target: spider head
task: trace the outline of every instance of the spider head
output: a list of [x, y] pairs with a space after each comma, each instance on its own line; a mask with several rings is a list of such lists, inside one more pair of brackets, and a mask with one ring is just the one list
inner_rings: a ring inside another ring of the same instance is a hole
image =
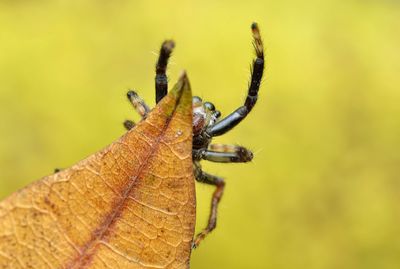
[[193, 144], [195, 148], [197, 146], [201, 147], [208, 146], [211, 139], [204, 135], [204, 130], [208, 129], [206, 128], [215, 124], [217, 120], [221, 115], [220, 111], [216, 110], [214, 105], [209, 102], [203, 102], [201, 98], [195, 95], [192, 100], [193, 110], [193, 134], [194, 140]]

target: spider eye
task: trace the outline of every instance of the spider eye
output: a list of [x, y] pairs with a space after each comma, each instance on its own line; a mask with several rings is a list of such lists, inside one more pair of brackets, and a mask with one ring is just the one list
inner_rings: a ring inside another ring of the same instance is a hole
[[216, 119], [220, 117], [221, 116], [221, 112], [217, 110], [217, 111], [214, 112], [213, 115]]
[[201, 98], [197, 96], [193, 96], [192, 101], [193, 106], [198, 107], [196, 106], [201, 106], [202, 102], [202, 99]]
[[214, 111], [215, 110], [215, 106], [211, 103], [209, 102], [205, 102], [204, 105], [205, 108], [210, 111]]

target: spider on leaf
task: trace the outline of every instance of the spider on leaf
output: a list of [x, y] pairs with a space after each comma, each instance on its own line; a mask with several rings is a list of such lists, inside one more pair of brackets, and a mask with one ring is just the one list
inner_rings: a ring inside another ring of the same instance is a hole
[[[251, 28], [253, 37], [253, 41], [256, 57], [252, 64], [251, 75], [251, 80], [249, 84], [247, 96], [244, 104], [227, 116], [221, 119], [221, 112], [217, 110], [211, 102], [203, 102], [200, 97], [194, 96], [192, 101], [193, 105], [193, 150], [192, 154], [194, 174], [195, 178], [198, 182], [214, 185], [216, 188], [212, 196], [211, 209], [207, 225], [195, 238], [193, 242], [193, 248], [197, 247], [202, 240], [216, 227], [218, 205], [224, 192], [225, 182], [223, 178], [208, 173], [203, 171], [200, 164], [200, 160], [207, 160], [212, 162], [225, 163], [248, 162], [252, 160], [253, 156], [252, 152], [244, 147], [235, 145], [211, 144], [213, 137], [222, 135], [229, 131], [241, 122], [250, 112], [256, 103], [264, 69], [264, 49], [257, 23], [252, 23]], [[166, 71], [169, 58], [175, 45], [172, 40], [167, 40], [162, 43], [156, 67], [155, 85], [156, 93], [156, 104], [168, 93], [168, 80], [166, 75]], [[143, 119], [150, 112], [150, 108], [138, 94], [133, 91], [129, 91], [126, 96]], [[133, 128], [135, 124], [130, 120], [126, 120], [124, 123], [125, 128], [129, 130]]]

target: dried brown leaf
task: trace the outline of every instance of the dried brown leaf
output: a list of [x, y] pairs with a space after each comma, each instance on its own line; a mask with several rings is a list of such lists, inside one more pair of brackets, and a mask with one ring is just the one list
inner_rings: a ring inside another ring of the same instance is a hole
[[11, 195], [0, 203], [0, 268], [188, 268], [195, 223], [195, 195], [192, 162], [192, 114], [190, 85], [184, 74], [175, 87], [151, 112], [146, 119], [109, 146], [81, 161], [72, 167], [46, 177]]

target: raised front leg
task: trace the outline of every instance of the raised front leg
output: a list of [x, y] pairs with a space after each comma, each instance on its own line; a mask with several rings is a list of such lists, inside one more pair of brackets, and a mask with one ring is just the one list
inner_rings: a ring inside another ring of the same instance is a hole
[[156, 92], [156, 103], [158, 103], [163, 97], [167, 95], [168, 89], [168, 80], [166, 75], [166, 71], [169, 58], [175, 45], [173, 41], [171, 40], [167, 40], [165, 41], [164, 41], [161, 47], [158, 60], [156, 66], [155, 86]]
[[207, 226], [198, 234], [196, 236], [193, 242], [193, 248], [196, 248], [200, 243], [211, 231], [215, 229], [217, 221], [217, 215], [218, 205], [222, 197], [224, 190], [225, 184], [224, 179], [207, 173], [202, 171], [199, 163], [194, 161], [194, 171], [195, 179], [199, 182], [208, 184], [216, 186], [216, 188], [212, 196], [211, 209], [209, 217]]
[[262, 78], [263, 74], [264, 66], [264, 58], [263, 45], [260, 34], [258, 26], [255, 22], [251, 25], [254, 40], [253, 44], [254, 46], [257, 58], [253, 62], [251, 76], [251, 81], [248, 89], [248, 93], [244, 105], [240, 107], [233, 112], [222, 120], [211, 126], [206, 130], [206, 134], [210, 137], [222, 135], [240, 123], [250, 112], [254, 106], [256, 102], [258, 97], [258, 93]]

